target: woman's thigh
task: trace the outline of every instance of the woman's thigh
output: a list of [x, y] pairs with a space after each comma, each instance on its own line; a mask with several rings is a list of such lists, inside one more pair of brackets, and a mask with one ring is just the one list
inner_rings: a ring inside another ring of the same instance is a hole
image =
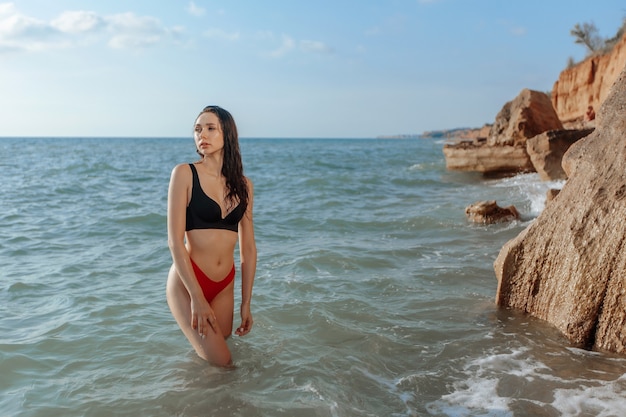
[[215, 314], [221, 331], [224, 338], [228, 338], [232, 334], [233, 320], [234, 298], [234, 280], [222, 291], [214, 298], [210, 304]]
[[[203, 339], [196, 330], [191, 327], [191, 300], [188, 292], [178, 275], [174, 267], [172, 267], [169, 272], [166, 292], [168, 304], [175, 319], [183, 332], [199, 356], [212, 363], [222, 366], [228, 365], [231, 359], [230, 352], [226, 343], [222, 329], [221, 319], [222, 313], [215, 311], [218, 322], [218, 332], [209, 332]], [[230, 318], [232, 329], [232, 311], [231, 309]]]

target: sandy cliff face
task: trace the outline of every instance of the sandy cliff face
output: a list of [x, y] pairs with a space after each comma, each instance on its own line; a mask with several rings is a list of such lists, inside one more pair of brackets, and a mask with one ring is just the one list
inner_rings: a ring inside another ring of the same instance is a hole
[[609, 54], [589, 58], [574, 67], [562, 71], [552, 90], [552, 103], [561, 121], [567, 125], [581, 120], [588, 106], [591, 105], [597, 110], [608, 95], [611, 87], [626, 64], [626, 35], [624, 35]]
[[596, 130], [590, 135], [571, 146], [563, 158], [563, 167], [569, 179], [557, 197], [548, 204], [540, 216], [519, 235], [503, 247], [494, 265], [498, 283], [496, 300], [499, 305], [519, 309], [550, 322], [558, 328], [572, 341], [583, 346], [626, 354], [626, 221], [626, 112], [626, 70], [618, 78], [598, 113]]

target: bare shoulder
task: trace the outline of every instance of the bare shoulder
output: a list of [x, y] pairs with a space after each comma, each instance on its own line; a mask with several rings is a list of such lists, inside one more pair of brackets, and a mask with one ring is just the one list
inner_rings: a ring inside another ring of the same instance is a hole
[[183, 189], [187, 189], [191, 186], [192, 180], [192, 175], [191, 170], [188, 164], [183, 163], [175, 166], [172, 170], [170, 180], [170, 191], [176, 189], [182, 190]]
[[172, 169], [172, 171], [171, 175], [172, 179], [176, 178], [187, 179], [191, 177], [191, 170], [188, 163], [182, 163], [177, 165]]
[[173, 168], [172, 172], [185, 172], [190, 173], [191, 171], [189, 165], [191, 164], [187, 163], [180, 163]]

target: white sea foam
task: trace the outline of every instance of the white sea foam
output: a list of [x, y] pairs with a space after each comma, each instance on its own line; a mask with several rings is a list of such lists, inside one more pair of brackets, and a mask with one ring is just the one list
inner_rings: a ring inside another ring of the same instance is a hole
[[540, 364], [534, 363], [525, 356], [527, 349], [518, 349], [511, 352], [491, 355], [471, 360], [464, 368], [464, 373], [466, 377], [454, 383], [452, 392], [441, 397], [441, 399], [428, 405], [427, 409], [432, 413], [443, 414], [447, 416], [470, 417], [478, 416], [491, 417], [506, 417], [514, 415], [510, 409], [511, 398], [500, 396], [498, 392], [499, 378], [502, 374], [512, 374], [527, 377], [537, 370], [545, 367]]
[[[506, 192], [501, 196], [514, 204], [522, 214], [523, 217], [536, 217], [544, 210], [548, 190], [553, 189], [561, 190], [566, 181], [542, 181], [537, 173], [530, 173], [528, 174], [521, 174], [511, 177], [490, 181], [489, 183], [492, 187], [502, 189]], [[507, 205], [510, 203], [505, 203], [502, 205]]]
[[499, 397], [497, 393], [497, 387], [498, 383], [497, 379], [476, 378], [471, 380], [466, 381], [466, 386], [450, 394], [443, 396], [441, 400], [432, 403], [427, 406], [427, 409], [431, 414], [459, 417], [510, 417], [514, 415], [509, 408], [510, 399]]
[[554, 393], [554, 399], [552, 406], [560, 411], [561, 415], [578, 416], [613, 417], [626, 415], [626, 405], [624, 399], [624, 392], [626, 388], [626, 374], [615, 380], [598, 383], [597, 381], [581, 384], [577, 387], [556, 389]]
[[[523, 326], [505, 325], [509, 318], [494, 306], [493, 260], [504, 243], [517, 234], [529, 219], [500, 227], [468, 226], [462, 209], [476, 197], [515, 205], [528, 219], [538, 212], [534, 205], [552, 185], [541, 183], [535, 175], [487, 181], [480, 176], [446, 172], [441, 146], [431, 141], [289, 140], [242, 140], [246, 174], [255, 181], [255, 226], [259, 255], [253, 298], [254, 329], [246, 338], [229, 338], [236, 369], [216, 371], [197, 357], [168, 310], [163, 287], [171, 262], [166, 233], [167, 184], [173, 165], [196, 159], [192, 139], [44, 140], [0, 140], [0, 235], [0, 280], [0, 409], [11, 415], [107, 416], [122, 411], [127, 415], [173, 416], [218, 415], [358, 415], [421, 416], [431, 412], [437, 415], [507, 417], [529, 407], [548, 411], [546, 415], [592, 409], [602, 415], [621, 415], [626, 389], [622, 376], [626, 363], [604, 355], [560, 348], [532, 322]], [[239, 308], [241, 280], [237, 275], [235, 300]]]
[[[626, 373], [616, 379], [603, 381], [596, 378], [591, 379], [582, 375], [578, 378], [565, 378], [556, 374], [549, 366], [533, 357], [528, 348], [521, 348], [505, 353], [498, 353], [470, 360], [463, 370], [464, 377], [455, 382], [450, 393], [427, 405], [427, 409], [431, 414], [459, 417], [472, 417], [476, 416], [503, 417], [513, 416], [515, 408], [529, 408], [524, 415], [533, 415], [532, 408], [552, 409], [560, 415], [571, 416], [613, 417], [626, 415], [626, 402], [623, 397], [626, 390]], [[527, 386], [554, 386], [552, 391], [534, 392]], [[580, 354], [594, 356], [599, 354], [581, 350]], [[527, 404], [515, 404], [520, 398]], [[622, 361], [618, 361], [615, 366], [623, 366]]]

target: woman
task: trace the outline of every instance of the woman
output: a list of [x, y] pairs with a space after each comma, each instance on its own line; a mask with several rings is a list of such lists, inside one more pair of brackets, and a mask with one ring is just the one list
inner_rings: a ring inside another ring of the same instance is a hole
[[195, 121], [194, 138], [196, 149], [201, 158], [197, 163], [177, 165], [172, 172], [169, 186], [167, 223], [169, 247], [173, 258], [173, 264], [169, 272], [166, 291], [168, 304], [177, 323], [200, 357], [218, 366], [228, 366], [231, 362], [231, 355], [226, 340], [232, 333], [234, 301], [234, 251], [238, 240], [240, 253], [242, 285], [241, 324], [235, 333], [242, 337], [250, 332], [253, 322], [250, 307], [253, 283], [256, 269], [257, 254], [253, 226], [253, 184], [243, 174], [236, 124], [228, 111], [216, 106], [209, 106], [204, 108]]

